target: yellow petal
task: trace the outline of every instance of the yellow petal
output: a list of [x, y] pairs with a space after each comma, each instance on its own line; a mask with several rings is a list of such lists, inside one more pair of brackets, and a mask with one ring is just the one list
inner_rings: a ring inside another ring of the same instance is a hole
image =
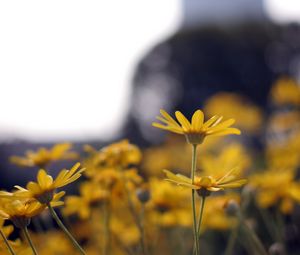
[[47, 175], [46, 171], [42, 169], [38, 172], [37, 179], [39, 186], [40, 184], [41, 189], [46, 189], [50, 187], [52, 185], [53, 181], [52, 177], [49, 175]]
[[159, 123], [154, 122], [153, 121], [152, 126], [162, 129], [173, 132], [179, 134], [183, 134], [183, 130], [181, 128], [177, 128], [163, 125]]
[[247, 180], [245, 179], [242, 179], [238, 180], [224, 184], [217, 185], [219, 186], [217, 187], [228, 188], [238, 188], [242, 186], [247, 183]]
[[191, 125], [189, 121], [187, 119], [180, 111], [176, 111], [175, 114], [177, 119], [181, 125], [185, 130], [186, 131], [190, 130], [191, 129]]
[[174, 125], [178, 125], [178, 124], [165, 110], [161, 109], [160, 112], [163, 117], [167, 120]]
[[40, 187], [37, 183], [33, 182], [29, 182], [26, 186], [26, 187], [31, 193], [35, 194], [39, 194], [41, 192], [41, 188]]
[[203, 112], [200, 110], [198, 110], [193, 114], [192, 119], [192, 126], [195, 131], [200, 131], [202, 126], [203, 126], [204, 116]]
[[226, 128], [226, 129], [221, 131], [212, 133], [208, 133], [207, 135], [216, 136], [223, 136], [232, 134], [239, 135], [241, 134], [241, 131], [239, 129], [235, 128]]
[[212, 117], [203, 124], [203, 128], [207, 128], [217, 121], [223, 117], [220, 117], [216, 115]]
[[235, 119], [229, 119], [217, 125], [213, 125], [215, 126], [209, 128], [208, 131], [211, 132], [215, 132], [223, 130], [227, 128], [235, 123]]
[[172, 179], [164, 179], [167, 181], [171, 182], [180, 186], [182, 186], [193, 189], [200, 189], [200, 187], [198, 187], [198, 186], [187, 183], [186, 182], [176, 181]]
[[190, 184], [192, 184], [192, 180], [189, 178], [185, 176], [178, 174], [176, 174], [176, 175], [168, 170], [164, 169], [163, 171], [166, 175], [169, 178], [167, 179], [171, 179], [175, 181], [184, 182]]

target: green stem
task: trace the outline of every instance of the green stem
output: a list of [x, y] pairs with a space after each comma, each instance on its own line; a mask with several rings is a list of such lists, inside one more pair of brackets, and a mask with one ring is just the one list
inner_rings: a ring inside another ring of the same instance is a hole
[[2, 230], [1, 228], [0, 230], [0, 234], [2, 237], [8, 249], [12, 255], [16, 255], [16, 254], [9, 243], [9, 242]]
[[50, 203], [47, 205], [52, 216], [56, 222], [63, 231], [67, 236], [73, 244], [76, 249], [83, 255], [86, 255], [85, 251], [82, 248], [75, 239], [72, 235], [64, 225], [60, 219], [59, 218], [52, 206], [51, 207]]
[[145, 228], [144, 224], [145, 212], [145, 206], [143, 203], [142, 206], [140, 216], [140, 222], [141, 226], [139, 227], [141, 227], [140, 232], [141, 232], [141, 236], [142, 250], [145, 255], [147, 255], [147, 253], [145, 245]]
[[262, 208], [258, 206], [257, 207], [260, 213], [266, 228], [269, 234], [273, 240], [275, 242], [280, 240], [280, 238], [276, 229], [276, 227], [272, 221], [271, 216], [266, 210], [267, 209]]
[[103, 237], [104, 237], [103, 251], [103, 255], [108, 255], [109, 251], [110, 241], [110, 214], [109, 201], [105, 201], [103, 209], [104, 209], [104, 233]]
[[256, 254], [264, 255], [268, 255], [263, 245], [258, 237], [254, 231], [248, 227], [248, 226], [244, 221], [241, 215], [238, 217], [240, 218], [241, 226], [244, 231], [250, 238], [253, 243], [253, 244], [256, 249]]
[[[196, 255], [199, 255], [199, 241], [197, 227], [197, 222], [196, 209], [195, 194], [195, 190], [192, 190], [192, 207], [193, 221], [194, 239], [195, 246], [196, 250]], [[194, 184], [195, 175], [196, 169], [197, 149], [197, 144], [193, 144], [192, 147], [192, 157], [191, 174], [192, 184]]]
[[204, 208], [206, 196], [202, 196], [201, 199], [200, 214], [199, 213], [198, 225], [197, 229], [198, 237], [199, 239], [200, 234], [200, 230], [202, 221]]
[[38, 255], [37, 251], [34, 245], [33, 244], [32, 240], [31, 239], [26, 225], [23, 229], [24, 234], [28, 242], [29, 243], [34, 255]]
[[132, 215], [136, 225], [137, 226], [140, 233], [140, 244], [142, 252], [143, 255], [145, 255], [147, 254], [145, 245], [144, 234], [143, 226], [140, 220], [140, 218], [138, 214], [136, 212], [133, 202], [131, 198], [130, 193], [128, 186], [126, 176], [125, 178], [124, 174], [122, 175], [124, 180], [125, 191], [127, 195], [127, 199], [130, 212]]
[[234, 227], [231, 232], [224, 255], [232, 255], [233, 253], [234, 246], [237, 239], [240, 226], [240, 222], [239, 222], [238, 221], [237, 226]]
[[282, 215], [279, 209], [280, 208], [276, 208], [275, 216], [276, 218], [276, 223], [278, 224], [274, 224], [279, 227], [277, 227], [278, 239], [279, 242], [284, 243], [283, 240], [283, 236], [284, 224], [284, 220]]

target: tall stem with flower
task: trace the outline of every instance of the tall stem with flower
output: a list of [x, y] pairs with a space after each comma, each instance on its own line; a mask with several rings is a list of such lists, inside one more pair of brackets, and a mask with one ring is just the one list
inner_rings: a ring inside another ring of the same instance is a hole
[[0, 229], [0, 234], [4, 241], [6, 246], [7, 246], [7, 248], [11, 254], [12, 255], [16, 255], [16, 254], [13, 249], [9, 243], [9, 242], [6, 236], [3, 232], [1, 228]]
[[[196, 190], [192, 189], [192, 197], [191, 195], [192, 203], [192, 209], [193, 221], [194, 237], [195, 245], [196, 255], [199, 253], [199, 241], [197, 227], [197, 223], [196, 206], [195, 191]], [[195, 175], [196, 169], [197, 148], [197, 144], [194, 144], [192, 147], [192, 159], [191, 174], [192, 184], [194, 184]]]
[[[232, 179], [229, 180], [226, 176], [218, 180], [216, 180], [210, 177], [198, 178], [197, 176], [197, 184], [195, 179], [197, 154], [197, 146], [203, 143], [206, 136], [223, 136], [233, 134], [240, 134], [240, 130], [231, 127], [235, 121], [233, 118], [222, 122], [223, 117], [219, 116], [214, 116], [204, 123], [204, 113], [200, 110], [198, 110], [193, 114], [191, 122], [179, 111], [175, 111], [175, 115], [177, 120], [173, 119], [165, 110], [160, 110], [161, 116], [156, 117], [161, 123], [154, 122], [152, 126], [185, 136], [188, 143], [192, 145], [192, 156], [191, 179], [180, 175], [175, 175], [168, 171], [166, 173], [169, 180], [180, 185], [186, 186], [192, 189], [191, 197], [192, 203], [193, 226], [194, 240], [194, 251], [199, 255], [199, 234], [204, 207], [205, 197], [212, 191], [216, 191], [222, 189], [221, 185], [226, 186], [230, 185], [234, 187], [244, 183], [244, 180], [237, 181], [238, 183], [232, 184]], [[200, 213], [198, 222], [197, 223], [195, 191], [195, 189], [202, 198]], [[227, 183], [223, 182], [227, 179]]]

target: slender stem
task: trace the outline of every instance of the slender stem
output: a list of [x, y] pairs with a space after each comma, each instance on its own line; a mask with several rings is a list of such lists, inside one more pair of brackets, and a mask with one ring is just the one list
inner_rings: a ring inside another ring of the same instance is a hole
[[245, 232], [250, 238], [253, 243], [254, 247], [256, 247], [256, 254], [267, 255], [268, 255], [263, 245], [258, 237], [254, 231], [248, 227], [248, 226], [244, 221], [241, 215], [238, 217], [240, 218], [241, 226], [242, 228]]
[[104, 220], [103, 225], [104, 229], [104, 233], [103, 237], [104, 237], [103, 251], [103, 255], [107, 255], [109, 254], [110, 238], [110, 214], [109, 201], [106, 201], [104, 204], [103, 208], [104, 214]]
[[60, 219], [59, 218], [52, 206], [51, 206], [49, 202], [47, 205], [52, 216], [56, 222], [63, 231], [67, 236], [73, 244], [76, 249], [83, 255], [86, 255], [85, 251], [82, 248], [75, 239], [72, 235], [64, 225]]
[[[195, 190], [192, 190], [192, 207], [193, 221], [194, 239], [195, 246], [196, 250], [196, 255], [199, 255], [199, 241], [197, 227], [197, 222], [196, 209], [195, 194]], [[192, 147], [192, 157], [191, 174], [192, 184], [194, 184], [195, 175], [196, 169], [197, 149], [197, 144], [193, 144]]]
[[141, 230], [140, 228], [141, 236], [142, 250], [145, 255], [147, 255], [147, 252], [145, 242], [145, 228], [144, 224], [145, 212], [145, 206], [143, 202], [142, 205], [142, 206], [140, 214], [140, 224]]
[[132, 215], [136, 225], [137, 226], [140, 233], [141, 238], [140, 239], [140, 244], [142, 252], [143, 255], [146, 255], [146, 249], [144, 241], [143, 227], [139, 216], [136, 212], [133, 202], [131, 198], [126, 177], [125, 178], [124, 174], [122, 175], [124, 180], [125, 191], [127, 195], [127, 199], [130, 212]]
[[275, 215], [276, 219], [276, 223], [278, 224], [274, 224], [277, 226], [278, 240], [279, 242], [284, 243], [283, 240], [283, 236], [284, 224], [284, 220], [282, 215], [279, 209], [280, 208], [276, 208]]
[[261, 208], [258, 206], [257, 205], [258, 210], [260, 213], [266, 228], [271, 237], [275, 242], [280, 240], [280, 238], [276, 229], [276, 227], [272, 221], [271, 216], [266, 209], [262, 208]]
[[224, 255], [232, 255], [233, 253], [234, 246], [237, 239], [240, 226], [240, 221], [239, 223], [238, 221], [237, 226], [236, 226], [232, 229], [227, 246], [225, 250]]
[[27, 227], [25, 226], [23, 229], [24, 234], [28, 242], [29, 243], [34, 255], [38, 255], [37, 251], [30, 237]]
[[198, 239], [200, 235], [200, 231], [202, 220], [204, 208], [206, 196], [202, 196], [201, 199], [200, 212], [198, 221], [198, 225], [197, 229], [198, 237]]
[[2, 237], [8, 249], [12, 255], [16, 255], [16, 254], [9, 243], [9, 242], [2, 230], [1, 228], [0, 230], [0, 234]]

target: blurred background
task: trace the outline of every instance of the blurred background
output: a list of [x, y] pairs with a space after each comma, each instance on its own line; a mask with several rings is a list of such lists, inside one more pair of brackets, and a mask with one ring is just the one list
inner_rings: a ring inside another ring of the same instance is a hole
[[[171, 112], [178, 108], [188, 116], [196, 109], [204, 107], [205, 100], [220, 91], [239, 93], [247, 103], [262, 107], [267, 115], [271, 110], [268, 103], [269, 88], [281, 77], [291, 77], [297, 81], [300, 77], [300, 3], [296, 0], [229, 0], [221, 2], [216, 0], [190, 0], [140, 1], [136, 0], [122, 1], [29, 1], [4, 1], [0, 3], [0, 82], [2, 90], [0, 104], [0, 134], [1, 186], [10, 187], [18, 181], [26, 181], [9, 162], [10, 155], [22, 155], [27, 150], [66, 141], [73, 142], [78, 150], [83, 144], [90, 143], [99, 146], [121, 138], [127, 138], [141, 146], [161, 143], [165, 136], [150, 126], [161, 107]], [[248, 142], [260, 147], [262, 133], [253, 132]]]

